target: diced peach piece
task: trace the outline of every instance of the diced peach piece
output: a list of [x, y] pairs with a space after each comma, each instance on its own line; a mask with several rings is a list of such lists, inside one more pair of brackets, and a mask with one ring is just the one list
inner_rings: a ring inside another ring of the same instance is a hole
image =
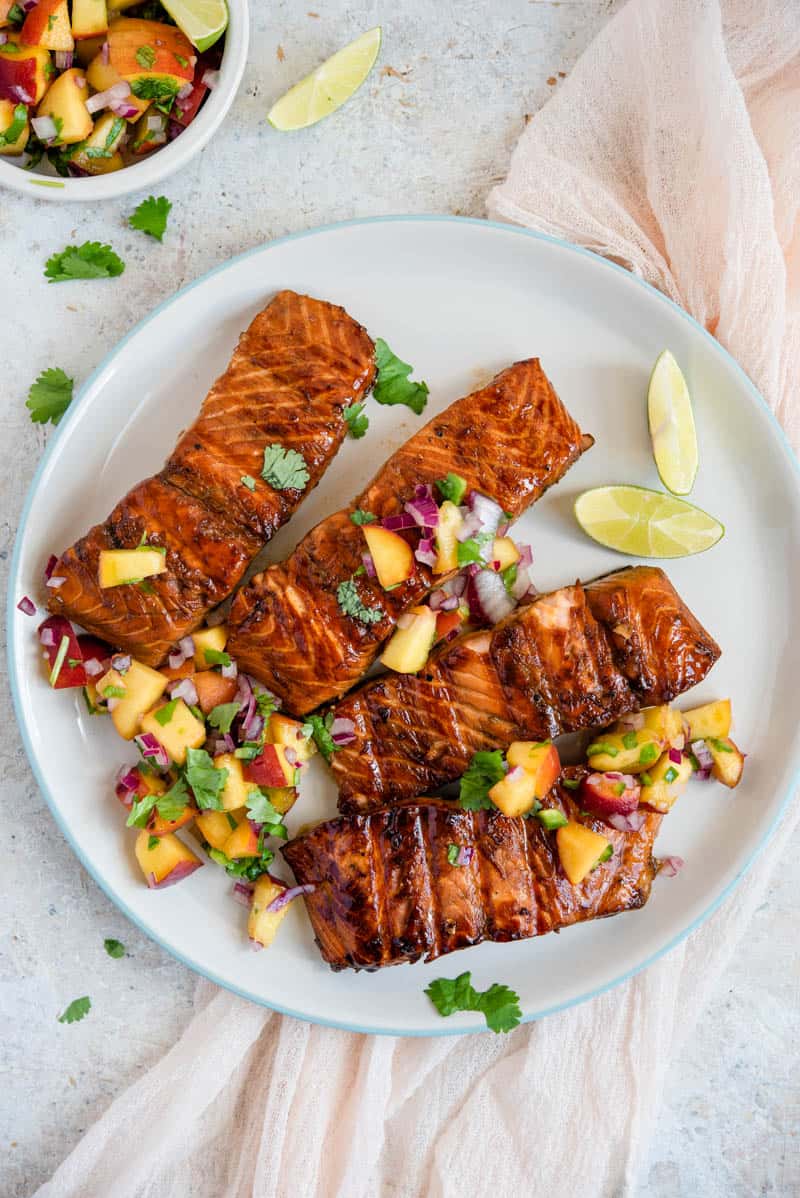
[[509, 748], [506, 757], [511, 766], [519, 766], [533, 777], [536, 783], [535, 798], [542, 799], [552, 789], [561, 773], [561, 761], [556, 747], [550, 742], [514, 742]]
[[106, 32], [108, 28], [107, 0], [72, 0], [72, 33], [75, 41], [96, 37]]
[[229, 811], [207, 810], [200, 812], [196, 819], [195, 826], [201, 834], [205, 842], [212, 848], [222, 850], [225, 844], [240, 823]]
[[299, 796], [299, 790], [295, 787], [284, 787], [280, 788], [271, 788], [268, 792], [268, 797], [274, 808], [279, 814], [284, 815], [290, 810], [297, 800]]
[[289, 909], [291, 902], [285, 905], [277, 911], [268, 911], [269, 905], [287, 889], [286, 885], [265, 873], [255, 883], [248, 921], [248, 935], [251, 941], [266, 947], [272, 943], [279, 927]]
[[727, 787], [734, 788], [739, 784], [743, 773], [744, 765], [744, 756], [729, 737], [705, 737], [705, 744], [713, 760], [711, 772], [713, 777]]
[[192, 63], [196, 58], [196, 52], [184, 34], [175, 26], [144, 19], [117, 18], [110, 23], [108, 34], [110, 63], [122, 78], [134, 85], [149, 78], [161, 79], [176, 92], [193, 80], [194, 73]]
[[513, 539], [509, 537], [499, 537], [494, 539], [492, 548], [491, 561], [498, 571], [503, 571], [520, 560], [520, 553]]
[[436, 614], [427, 606], [411, 608], [410, 619], [406, 626], [397, 628], [382, 655], [381, 661], [387, 668], [406, 674], [416, 673], [425, 666], [436, 636], [437, 624]]
[[532, 808], [536, 799], [536, 779], [525, 770], [518, 766], [513, 766], [502, 779], [492, 786], [488, 793], [495, 806], [507, 816], [512, 817], [522, 816]]
[[245, 780], [268, 789], [285, 787], [294, 784], [296, 767], [287, 761], [284, 745], [265, 744], [260, 754], [248, 762], [244, 764], [243, 773]]
[[[99, 556], [99, 567], [98, 582], [102, 589], [139, 581], [166, 571], [166, 556], [157, 550], [143, 547], [131, 550], [101, 550]], [[64, 73], [49, 90], [40, 109], [40, 114], [55, 88], [71, 74], [82, 74], [76, 71]], [[89, 122], [89, 129], [77, 141], [88, 137], [92, 130], [92, 121], [85, 109], [86, 91], [80, 101]], [[61, 140], [67, 142], [62, 130]]]
[[22, 44], [42, 47], [48, 50], [65, 52], [74, 50], [74, 40], [72, 34], [67, 0], [38, 0], [37, 4], [28, 13], [20, 31], [20, 40]]
[[[87, 81], [91, 89], [95, 92], [102, 92], [107, 90], [116, 83], [123, 82], [119, 74], [110, 63], [104, 62], [102, 54], [98, 53], [91, 60], [88, 66], [86, 74]], [[125, 99], [125, 105], [134, 109], [133, 114], [125, 119], [130, 123], [135, 122], [147, 110], [151, 103], [150, 99], [140, 99], [131, 92]], [[79, 52], [83, 44], [82, 42], [79, 46]]]
[[447, 637], [453, 632], [459, 630], [464, 622], [464, 610], [460, 607], [452, 611], [443, 611], [439, 610], [436, 614], [436, 624], [435, 639], [438, 641]]
[[565, 874], [571, 884], [579, 885], [591, 871], [608, 848], [610, 843], [603, 835], [574, 821], [570, 821], [556, 831], [556, 840], [560, 861]]
[[243, 820], [227, 839], [224, 844], [221, 851], [231, 860], [236, 860], [247, 857], [259, 856], [259, 848], [258, 843], [259, 835], [255, 830], [249, 820]]
[[130, 668], [122, 675], [112, 669], [97, 682], [98, 693], [104, 698], [104, 691], [110, 686], [125, 690], [125, 696], [118, 696], [111, 712], [112, 720], [118, 732], [124, 739], [131, 740], [140, 730], [142, 716], [153, 707], [165, 690], [167, 681], [161, 673], [132, 659]]
[[619, 732], [606, 732], [598, 734], [587, 748], [587, 760], [593, 771], [606, 772], [634, 773], [649, 769], [658, 759], [665, 745], [658, 732], [644, 727], [636, 730], [629, 729]]
[[194, 683], [198, 697], [198, 704], [203, 712], [207, 714], [216, 706], [229, 703], [233, 700], [237, 692], [237, 680], [224, 678], [217, 670], [201, 670], [194, 675]]
[[[37, 116], [49, 116], [56, 122], [58, 130], [57, 144], [69, 145], [85, 140], [92, 132], [93, 122], [85, 104], [88, 93], [84, 73], [76, 67], [62, 73], [49, 87], [37, 109]], [[103, 551], [99, 554], [100, 586], [111, 586], [159, 572], [165, 568], [163, 556], [151, 552], [125, 551]], [[105, 559], [121, 555], [142, 559], [138, 572], [134, 575], [130, 569], [115, 579], [115, 570], [123, 570], [123, 563], [104, 565]], [[160, 558], [160, 566], [150, 568], [150, 560], [153, 556]]]
[[17, 104], [5, 99], [0, 99], [0, 134], [7, 134], [17, 121], [18, 115], [22, 120], [21, 128], [15, 140], [0, 144], [0, 156], [17, 156], [23, 152], [27, 143], [30, 133], [30, 126], [27, 117], [27, 108], [21, 101]]
[[457, 534], [463, 523], [463, 518], [457, 506], [447, 499], [439, 509], [439, 518], [436, 530], [436, 538], [437, 559], [433, 569], [433, 573], [439, 575], [458, 569], [458, 545]]
[[194, 660], [196, 669], [200, 671], [212, 668], [217, 663], [207, 660], [206, 655], [207, 649], [213, 653], [223, 652], [228, 638], [228, 630], [226, 625], [221, 624], [213, 627], [200, 629], [192, 634], [195, 650]]
[[150, 888], [163, 888], [182, 880], [203, 865], [202, 861], [175, 834], [168, 834], [159, 838], [155, 842], [148, 831], [142, 830], [137, 837], [135, 848], [136, 857]]
[[641, 804], [662, 813], [667, 813], [677, 799], [683, 792], [692, 773], [691, 761], [682, 755], [679, 762], [673, 762], [670, 758], [669, 753], [665, 753], [653, 767], [647, 769], [640, 799]]
[[286, 749], [293, 749], [299, 761], [307, 762], [316, 752], [316, 745], [312, 737], [303, 736], [303, 724], [279, 713], [274, 713], [270, 716], [268, 731], [268, 738], [270, 742], [283, 745]]
[[635, 781], [633, 775], [611, 776], [604, 773], [592, 773], [582, 780], [579, 793], [582, 807], [605, 819], [612, 814], [630, 814], [637, 809], [641, 795], [641, 785]]
[[141, 724], [142, 731], [153, 735], [174, 762], [179, 765], [186, 764], [187, 750], [200, 748], [206, 741], [206, 730], [204, 722], [197, 719], [182, 699], [178, 699], [168, 720], [162, 724], [157, 717], [169, 704], [162, 703], [142, 717]]
[[254, 783], [246, 778], [243, 771], [243, 762], [232, 753], [222, 753], [213, 758], [215, 768], [228, 770], [228, 775], [220, 797], [224, 811], [232, 811], [245, 807], [248, 796], [254, 788]]
[[399, 534], [376, 524], [362, 525], [362, 531], [365, 537], [380, 585], [386, 590], [408, 580], [414, 572], [414, 556], [411, 547]]
[[112, 112], [108, 112], [101, 115], [96, 121], [92, 132], [86, 141], [77, 147], [70, 160], [87, 174], [98, 175], [109, 173], [120, 168], [121, 156], [118, 151], [127, 128], [125, 120]]
[[15, 0], [0, 0], [0, 28], [7, 26], [10, 22], [8, 16], [10, 10]]
[[[104, 34], [97, 37], [82, 39], [76, 42], [75, 52], [75, 58], [78, 64], [87, 70], [87, 81], [88, 79], [88, 68], [95, 57], [99, 56], [106, 39]], [[92, 86], [89, 79], [90, 88]]]
[[147, 820], [146, 829], [151, 835], [161, 837], [173, 832], [189, 823], [198, 814], [198, 808], [192, 803], [188, 803], [178, 817], [173, 820], [164, 819], [158, 814], [157, 807], [153, 808]]
[[644, 730], [651, 731], [664, 747], [683, 747], [684, 736], [683, 717], [681, 712], [667, 704], [643, 709], [641, 713], [644, 719]]
[[168, 680], [172, 681], [194, 676], [195, 672], [194, 660], [191, 658], [182, 663], [179, 667], [160, 666], [160, 671]]
[[0, 47], [0, 98], [10, 99], [15, 104], [21, 102], [27, 105], [38, 103], [46, 92], [54, 72], [50, 52], [43, 47], [35, 46], [25, 46], [20, 43], [20, 34], [9, 34], [7, 43]]
[[727, 738], [730, 734], [732, 718], [730, 699], [723, 699], [700, 706], [683, 713], [683, 718], [689, 728], [688, 737], [689, 741], [713, 737], [720, 739]]

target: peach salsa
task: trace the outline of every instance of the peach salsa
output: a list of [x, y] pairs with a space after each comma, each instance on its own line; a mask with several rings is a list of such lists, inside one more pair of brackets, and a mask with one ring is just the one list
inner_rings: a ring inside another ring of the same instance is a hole
[[0, 0], [0, 156], [23, 156], [26, 169], [35, 167], [45, 158], [60, 176], [102, 175], [122, 169], [178, 137], [194, 119], [217, 80], [223, 47], [222, 39], [200, 52], [160, 3], [121, 0]]

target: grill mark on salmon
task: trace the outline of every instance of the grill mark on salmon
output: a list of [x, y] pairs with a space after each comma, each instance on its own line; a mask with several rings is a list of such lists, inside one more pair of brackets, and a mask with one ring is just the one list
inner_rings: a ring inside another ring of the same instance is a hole
[[334, 753], [331, 765], [340, 792], [339, 807], [344, 811], [368, 809], [430, 791], [464, 774], [475, 751], [507, 747], [515, 738], [540, 740], [608, 723], [639, 707], [668, 702], [702, 680], [721, 654], [718, 646], [688, 609], [661, 569], [640, 565], [623, 569], [582, 586], [578, 584], [538, 597], [489, 631], [464, 635], [433, 653], [425, 669], [416, 675], [387, 674], [362, 686], [336, 705], [335, 716], [353, 720], [356, 739]]
[[[536, 819], [508, 818], [496, 811], [468, 812], [445, 800], [413, 799], [366, 814], [353, 814], [324, 822], [284, 846], [283, 852], [300, 884], [313, 884], [316, 890], [304, 897], [320, 952], [335, 971], [347, 968], [373, 970], [386, 966], [435, 958], [484, 941], [504, 942], [531, 938], [581, 922], [639, 908], [647, 901], [656, 868], [651, 851], [662, 817], [649, 812], [639, 832], [622, 832], [592, 816], [581, 814], [572, 792], [557, 783], [546, 803], [606, 837], [613, 845], [613, 856], [593, 869], [578, 887], [569, 883], [561, 868], [554, 834], [546, 832]], [[450, 844], [473, 850], [469, 864], [454, 867], [447, 859]], [[588, 771], [579, 767], [566, 770], [564, 775], [576, 780]]]
[[486, 387], [453, 404], [400, 448], [350, 507], [323, 520], [300, 543], [290, 558], [256, 576], [236, 597], [231, 612], [229, 649], [240, 665], [280, 697], [284, 709], [301, 716], [352, 688], [371, 665], [400, 615], [422, 599], [435, 583], [430, 567], [415, 561], [413, 577], [389, 593], [363, 573], [354, 580], [363, 604], [383, 610], [384, 617], [370, 627], [342, 612], [337, 601], [337, 587], [361, 568], [366, 544], [361, 528], [352, 523], [349, 514], [358, 507], [382, 519], [400, 512], [419, 484], [433, 484], [453, 471], [466, 479], [468, 487], [489, 495], [516, 518], [561, 476], [591, 443], [567, 412], [535, 358], [508, 367]]
[[[225, 373], [213, 385], [194, 424], [183, 434], [161, 473], [135, 486], [108, 517], [62, 555], [53, 573], [66, 579], [60, 588], [48, 592], [48, 607], [149, 665], [159, 665], [176, 641], [200, 625], [208, 611], [229, 596], [252, 559], [319, 481], [347, 433], [342, 408], [367, 392], [374, 379], [374, 347], [367, 333], [341, 307], [283, 290], [257, 315], [242, 336]], [[103, 589], [98, 586], [98, 559], [102, 549], [135, 548], [145, 535], [150, 543], [166, 548], [166, 572], [153, 577], [145, 590], [130, 584]], [[261, 478], [264, 449], [273, 442], [302, 453], [311, 478], [304, 490], [276, 491]], [[256, 482], [252, 491], [240, 481], [249, 474]]]

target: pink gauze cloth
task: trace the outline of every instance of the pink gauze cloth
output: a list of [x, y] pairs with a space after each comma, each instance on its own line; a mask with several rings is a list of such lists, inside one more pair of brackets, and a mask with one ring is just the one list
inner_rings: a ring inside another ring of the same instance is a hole
[[[792, 811], [737, 891], [703, 928], [641, 975], [593, 1001], [507, 1035], [407, 1041], [327, 1030], [271, 1013], [200, 982], [193, 1021], [165, 1057], [113, 1103], [37, 1195], [44, 1198], [454, 1198], [490, 1192], [499, 1198], [620, 1197], [632, 1193], [672, 1049], [691, 1026], [744, 931], [796, 820]], [[578, 242], [634, 270], [682, 305], [717, 336], [746, 369], [798, 445], [800, 405], [793, 400], [800, 362], [800, 2], [793, 0], [634, 0], [606, 26], [544, 109], [529, 123], [515, 152], [508, 179], [488, 198], [490, 215]]]

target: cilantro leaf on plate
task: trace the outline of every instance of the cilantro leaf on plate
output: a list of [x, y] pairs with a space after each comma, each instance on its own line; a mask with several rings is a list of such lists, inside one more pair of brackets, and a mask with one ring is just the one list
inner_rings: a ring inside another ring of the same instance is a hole
[[221, 801], [220, 796], [228, 777], [228, 770], [215, 768], [211, 757], [205, 750], [189, 748], [187, 752], [187, 763], [185, 769], [185, 776], [199, 809], [221, 810]]
[[58, 1018], [58, 1022], [63, 1023], [72, 1023], [80, 1021], [87, 1015], [91, 1007], [91, 1000], [87, 995], [83, 997], [73, 1000], [62, 1014]]
[[488, 793], [490, 788], [504, 777], [506, 773], [502, 752], [499, 750], [475, 752], [468, 769], [461, 778], [459, 801], [462, 809], [469, 810], [491, 809], [493, 805]]
[[348, 430], [349, 435], [355, 439], [360, 439], [365, 435], [369, 425], [368, 417], [362, 414], [365, 405], [362, 401], [347, 406], [343, 410], [343, 414]]
[[155, 197], [151, 196], [140, 203], [128, 219], [130, 227], [139, 230], [161, 242], [166, 229], [168, 217], [172, 207], [171, 202], [164, 196]]
[[238, 701], [224, 704], [220, 704], [214, 707], [207, 716], [207, 720], [211, 726], [217, 728], [224, 735], [229, 732], [234, 719], [240, 710], [241, 705]]
[[72, 401], [74, 382], [61, 368], [50, 368], [43, 371], [31, 386], [26, 404], [30, 412], [30, 419], [36, 423], [45, 423], [49, 421], [57, 425]]
[[125, 954], [125, 946], [119, 940], [111, 938], [104, 939], [104, 946], [105, 950], [110, 957], [114, 959], [121, 959]]
[[109, 246], [96, 242], [86, 242], [79, 246], [69, 245], [62, 251], [51, 256], [47, 261], [44, 273], [51, 283], [62, 281], [115, 277], [123, 273], [126, 265]]
[[307, 738], [312, 736], [321, 755], [329, 764], [336, 748], [330, 732], [333, 721], [333, 713], [329, 712], [326, 716], [312, 715], [308, 717], [302, 728], [302, 735]]
[[343, 613], [356, 619], [365, 624], [369, 625], [379, 622], [385, 614], [381, 607], [367, 607], [360, 598], [355, 581], [351, 578], [340, 583], [337, 589], [337, 599], [339, 606]]
[[273, 444], [265, 448], [263, 467], [261, 473], [265, 481], [276, 490], [295, 489], [301, 491], [305, 489], [310, 477], [305, 461], [302, 455], [293, 449], [286, 450], [280, 444]]
[[509, 1032], [521, 1022], [521, 1012], [518, 995], [508, 986], [495, 983], [483, 992], [475, 990], [471, 983], [471, 972], [465, 972], [454, 979], [440, 978], [433, 981], [424, 991], [440, 1014], [445, 1017], [460, 1011], [479, 1011], [484, 1015], [488, 1027], [496, 1033]]
[[377, 402], [387, 405], [403, 404], [409, 408], [419, 416], [426, 406], [429, 389], [426, 383], [409, 381], [408, 376], [414, 368], [409, 364], [404, 362], [395, 355], [383, 339], [377, 338], [375, 344], [375, 356], [378, 374], [373, 389], [373, 395]]

